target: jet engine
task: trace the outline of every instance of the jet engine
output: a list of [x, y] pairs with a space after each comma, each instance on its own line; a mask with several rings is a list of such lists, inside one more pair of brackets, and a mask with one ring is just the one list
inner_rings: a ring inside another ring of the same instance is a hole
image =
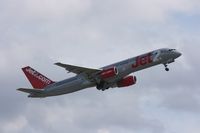
[[111, 68], [103, 70], [102, 71], [100, 74], [100, 78], [104, 80], [107, 79], [114, 77], [118, 74], [118, 71], [116, 67], [112, 67], [114, 68]]
[[117, 83], [117, 87], [125, 87], [130, 86], [136, 84], [137, 79], [136, 76], [130, 76], [126, 77], [121, 80]]

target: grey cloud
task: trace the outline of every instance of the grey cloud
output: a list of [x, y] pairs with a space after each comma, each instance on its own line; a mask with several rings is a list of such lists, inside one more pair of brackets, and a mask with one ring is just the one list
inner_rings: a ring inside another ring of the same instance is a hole
[[[81, 97], [81, 101], [76, 99], [72, 97], [66, 98], [64, 103], [60, 104], [53, 102], [52, 103], [47, 101], [43, 103], [39, 101], [35, 103], [29, 105], [26, 114], [25, 112], [26, 117], [34, 129], [37, 128], [37, 130], [48, 129], [46, 130], [50, 132], [55, 131], [62, 131], [63, 129], [67, 129], [73, 132], [94, 132], [98, 129], [105, 128], [115, 130], [119, 128], [130, 131], [133, 130], [140, 131], [144, 127], [152, 132], [157, 131], [162, 131], [162, 125], [157, 124], [153, 122], [155, 121], [146, 119], [140, 116], [139, 109], [136, 101], [131, 98], [127, 99], [123, 99], [119, 92], [113, 94], [115, 95], [110, 97], [111, 92], [108, 94], [103, 94], [103, 97], [98, 94], [99, 102], [96, 97], [89, 100], [85, 97]], [[109, 103], [110, 99], [116, 99], [116, 97], [120, 99], [117, 103], [113, 104], [112, 102], [105, 105], [103, 98], [108, 100]], [[133, 106], [125, 106], [125, 108], [121, 109], [118, 106], [122, 104], [131, 105]], [[82, 92], [81, 96], [88, 95], [86, 92]], [[39, 117], [35, 117], [35, 115], [29, 115], [34, 112]], [[96, 95], [95, 90], [90, 94]], [[127, 113], [130, 114], [128, 118], [125, 117]], [[59, 123], [60, 119], [62, 119], [62, 123]], [[129, 95], [134, 96], [135, 94]]]
[[[183, 22], [178, 21], [177, 12], [187, 18], [188, 15], [198, 15], [198, 1], [179, 0], [173, 1], [159, 2], [153, 0], [145, 4], [127, 0], [122, 3], [118, 1], [86, 1], [83, 5], [82, 1], [77, 0], [73, 1], [64, 1], [44, 3], [39, 1], [33, 1], [29, 0], [16, 3], [9, 1], [1, 1], [0, 24], [1, 33], [0, 42], [0, 71], [1, 75], [0, 80], [1, 87], [0, 100], [1, 109], [0, 114], [0, 132], [4, 133], [11, 132], [18, 132], [22, 133], [27, 132], [85, 132], [133, 132], [148, 133], [177, 131], [186, 132], [176, 127], [170, 126], [180, 121], [175, 117], [171, 123], [167, 123], [167, 115], [171, 118], [170, 111], [176, 114], [180, 117], [183, 112], [187, 114], [191, 121], [194, 121], [193, 126], [198, 122], [199, 101], [199, 84], [198, 80], [199, 64], [197, 60], [199, 55], [198, 48], [199, 39], [198, 38], [199, 31], [198, 24], [193, 25], [187, 24], [191, 21]], [[98, 67], [152, 50], [162, 47], [169, 47], [176, 48], [182, 52], [183, 56], [174, 63], [169, 66], [171, 70], [168, 74], [165, 72], [163, 67], [159, 66], [136, 73], [135, 74], [138, 78], [138, 82], [135, 86], [124, 89], [111, 89], [105, 92], [100, 92], [93, 88], [88, 89], [75, 93], [58, 97], [43, 99], [27, 99], [25, 94], [19, 93], [15, 89], [19, 87], [31, 87], [21, 71], [20, 68], [26, 65], [30, 65], [55, 80], [60, 80], [70, 76], [62, 69], [53, 65], [54, 62], [59, 61], [72, 64], [93, 67]], [[191, 124], [182, 122], [181, 125], [191, 127]], [[164, 107], [166, 118], [162, 113]], [[185, 25], [190, 25], [189, 28], [184, 28]], [[192, 29], [189, 33], [187, 29]], [[194, 128], [198, 129], [196, 125]]]
[[[200, 94], [199, 91], [195, 90], [195, 88], [189, 88], [188, 90], [181, 88], [178, 89], [173, 91], [174, 92], [169, 92], [163, 95], [166, 95], [164, 100], [162, 104], [167, 108], [172, 109], [184, 111], [187, 111], [193, 113], [198, 113], [200, 110], [200, 103], [198, 98]], [[164, 92], [166, 92], [165, 90]]]

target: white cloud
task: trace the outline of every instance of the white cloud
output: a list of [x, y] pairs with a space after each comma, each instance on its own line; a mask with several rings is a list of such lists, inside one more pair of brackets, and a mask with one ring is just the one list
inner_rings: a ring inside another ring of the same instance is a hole
[[174, 13], [198, 14], [200, 4], [199, 1], [193, 0], [167, 0], [169, 1], [152, 0], [148, 1], [144, 0], [139, 0], [141, 1], [135, 0], [126, 0], [122, 2], [118, 0], [116, 1], [108, 0], [110, 1], [92, 2], [94, 6], [95, 5], [96, 9], [94, 9], [102, 19], [113, 19], [113, 21], [118, 21], [122, 23], [125, 23], [122, 21], [126, 20], [139, 22], [158, 23], [162, 23], [167, 21], [171, 16]]
[[61, 17], [66, 17], [74, 15], [79, 15], [84, 13], [87, 12], [90, 7], [90, 0], [83, 0], [85, 1], [77, 0], [57, 0], [37, 0], [24, 0], [26, 1], [22, 1], [27, 5], [24, 5], [28, 7], [26, 7], [26, 11], [27, 9], [31, 15], [32, 14], [36, 17], [40, 16], [43, 17], [49, 17], [55, 19]]
[[105, 129], [100, 129], [96, 132], [99, 133], [110, 133], [109, 130]]
[[[88, 11], [89, 8], [91, 3], [90, 0], [83, 0], [85, 1], [77, 0], [66, 0], [68, 1], [62, 0], [20, 0], [16, 2], [14, 2], [11, 0], [7, 1], [3, 1], [2, 3], [2, 6], [3, 12], [0, 13], [3, 14], [7, 14], [7, 16], [17, 17], [15, 18], [19, 20], [20, 19], [24, 19], [25, 16], [28, 19], [46, 19], [58, 19], [62, 17], [77, 16], [81, 15]], [[6, 15], [1, 15], [5, 17], [6, 17]]]
[[[145, 1], [127, 0], [123, 1], [104, 0], [106, 1], [78, 0], [52, 0], [48, 1], [30, 0], [23, 0], [15, 2], [6, 0], [0, 2], [0, 27], [1, 31], [0, 35], [0, 68], [1, 76], [0, 81], [2, 89], [0, 95], [1, 112], [0, 113], [0, 129], [3, 133], [12, 132], [63, 132], [63, 130], [69, 132], [105, 133], [120, 132], [130, 133], [134, 131], [139, 133], [172, 132], [185, 132], [191, 130], [198, 131], [198, 119], [199, 104], [198, 75], [200, 65], [198, 61], [199, 35], [198, 23], [190, 24], [193, 15], [199, 15], [199, 0], [173, 0], [163, 1], [155, 0]], [[67, 95], [52, 98], [42, 99], [27, 99], [25, 95], [16, 91], [15, 88], [19, 87], [30, 86], [21, 72], [20, 68], [25, 65], [32, 65], [41, 72], [57, 79], [63, 79], [68, 77], [64, 70], [52, 65], [55, 61], [62, 61], [66, 63], [91, 67], [98, 67], [152, 50], [163, 47], [174, 47], [181, 51], [184, 55], [175, 63], [170, 65], [171, 72], [166, 73], [161, 66], [140, 72], [134, 74], [138, 76], [138, 84], [132, 87], [124, 89], [111, 89], [102, 93], [93, 88]], [[187, 15], [191, 16], [189, 21], [182, 21], [179, 17], [180, 14], [187, 19]], [[186, 119], [190, 122], [181, 122]], [[193, 29], [189, 33], [187, 29]], [[190, 26], [185, 29], [185, 25]]]

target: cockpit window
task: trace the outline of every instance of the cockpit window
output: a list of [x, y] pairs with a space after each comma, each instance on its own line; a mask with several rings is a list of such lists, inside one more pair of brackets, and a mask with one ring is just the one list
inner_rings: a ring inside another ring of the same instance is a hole
[[175, 49], [170, 49], [167, 51], [171, 51], [169, 52], [174, 51], [175, 51]]

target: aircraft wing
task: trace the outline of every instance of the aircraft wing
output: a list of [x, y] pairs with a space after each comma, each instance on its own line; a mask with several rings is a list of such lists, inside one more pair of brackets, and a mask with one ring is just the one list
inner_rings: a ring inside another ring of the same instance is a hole
[[24, 88], [20, 88], [16, 90], [21, 91], [27, 93], [31, 93], [29, 94], [34, 93], [34, 94], [37, 93], [42, 93], [43, 91], [44, 90], [34, 89]]
[[97, 69], [89, 68], [82, 67], [73, 65], [65, 64], [58, 62], [59, 63], [55, 63], [55, 65], [65, 68], [68, 72], [71, 72], [76, 74], [87, 73], [85, 74], [89, 75], [100, 72], [101, 71], [103, 71], [101, 69]]

